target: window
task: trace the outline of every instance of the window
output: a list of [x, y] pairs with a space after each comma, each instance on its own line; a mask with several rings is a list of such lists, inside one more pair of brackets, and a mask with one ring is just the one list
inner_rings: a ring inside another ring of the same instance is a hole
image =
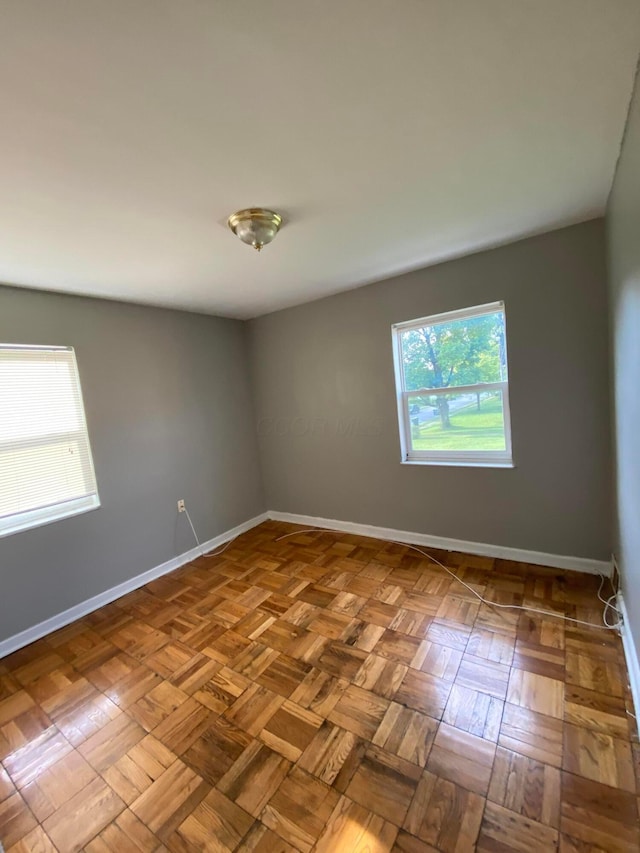
[[507, 368], [506, 332], [504, 304], [499, 302], [398, 324], [392, 326], [402, 461], [418, 463], [512, 467]]
[[27, 347], [12, 345], [0, 345], [0, 537], [99, 507], [99, 502], [75, 356], [72, 348]]

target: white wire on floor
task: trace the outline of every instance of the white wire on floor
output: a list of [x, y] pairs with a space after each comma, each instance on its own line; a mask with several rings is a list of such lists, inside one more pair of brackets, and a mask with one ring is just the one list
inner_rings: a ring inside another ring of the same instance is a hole
[[[617, 600], [617, 590], [607, 599], [603, 598], [601, 594], [603, 584], [602, 582], [597, 594], [600, 601], [604, 604], [603, 617], [603, 621], [606, 627], [617, 627], [621, 622], [621, 612], [614, 602]], [[615, 626], [610, 626], [607, 614], [610, 609], [613, 610], [617, 617], [618, 621]], [[604, 583], [604, 576], [601, 576]]]
[[192, 531], [198, 547], [201, 547], [201, 544], [192, 521], [189, 513], [185, 505], [184, 512], [186, 516]]
[[[548, 617], [557, 618], [581, 625], [609, 630], [619, 630], [622, 623], [619, 610], [613, 602], [618, 597], [616, 592], [606, 600], [601, 594], [606, 577], [601, 575], [597, 597], [604, 605], [601, 625], [586, 620], [582, 620], [559, 613], [525, 605], [503, 604], [487, 600], [474, 589], [440, 561], [424, 550], [414, 545], [393, 540], [381, 540], [415, 551], [428, 559], [443, 570], [453, 579], [467, 589], [474, 597], [487, 606], [500, 609], [524, 611]], [[290, 532], [276, 538], [276, 542], [291, 537], [311, 533], [331, 533], [332, 531], [321, 528], [309, 528]], [[203, 553], [201, 556], [209, 558], [221, 555], [238, 537], [233, 537], [220, 550]], [[193, 533], [196, 543], [200, 548], [201, 544], [186, 506], [184, 511]], [[607, 615], [609, 610], [613, 610], [618, 618], [615, 624], [610, 624]]]
[[[416, 551], [441, 568], [456, 581], [463, 586], [482, 603], [488, 606], [501, 609], [525, 611], [548, 617], [559, 618], [576, 624], [608, 630], [618, 630], [622, 623], [620, 619], [614, 624], [609, 624], [607, 617], [608, 610], [612, 609], [619, 615], [619, 611], [612, 602], [617, 596], [616, 592], [607, 601], [600, 596], [606, 577], [600, 574], [601, 581], [598, 591], [598, 599], [605, 604], [601, 625], [588, 621], [575, 618], [564, 614], [523, 605], [517, 605], [501, 604], [487, 600], [440, 561], [422, 549], [417, 546], [392, 540], [381, 540]], [[288, 533], [279, 537], [274, 541], [279, 541], [286, 538], [311, 532], [318, 533], [330, 533], [334, 531], [319, 528], [309, 528]]]
[[[215, 557], [220, 555], [239, 537], [237, 536], [231, 539], [218, 551], [214, 551], [202, 553], [200, 556], [206, 558]], [[198, 547], [202, 547], [202, 543], [200, 541], [190, 516], [188, 510], [185, 505], [184, 511], [192, 531]]]

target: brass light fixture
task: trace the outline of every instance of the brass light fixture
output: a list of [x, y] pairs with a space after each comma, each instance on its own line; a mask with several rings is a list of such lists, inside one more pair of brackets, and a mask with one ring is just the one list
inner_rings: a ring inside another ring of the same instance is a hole
[[275, 237], [282, 224], [282, 216], [270, 210], [259, 208], [251, 208], [239, 211], [231, 215], [228, 220], [228, 226], [243, 242], [254, 247], [258, 252], [265, 245], [271, 242]]

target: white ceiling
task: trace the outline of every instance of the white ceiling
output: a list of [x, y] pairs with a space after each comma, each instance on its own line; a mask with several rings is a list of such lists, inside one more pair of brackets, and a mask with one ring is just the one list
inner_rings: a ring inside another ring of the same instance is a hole
[[[0, 281], [248, 318], [449, 257], [600, 215], [610, 189], [640, 45], [640, 4], [635, 0], [205, 0], [2, 0], [0, 14]], [[260, 205], [281, 211], [287, 222], [277, 240], [259, 255], [228, 232], [225, 218], [238, 208]]]

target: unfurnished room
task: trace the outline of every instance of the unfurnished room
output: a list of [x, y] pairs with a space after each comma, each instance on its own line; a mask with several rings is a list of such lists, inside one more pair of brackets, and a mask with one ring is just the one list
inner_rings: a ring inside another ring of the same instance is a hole
[[640, 849], [640, 269], [640, 2], [633, 0], [0, 0], [0, 853], [631, 853]]

